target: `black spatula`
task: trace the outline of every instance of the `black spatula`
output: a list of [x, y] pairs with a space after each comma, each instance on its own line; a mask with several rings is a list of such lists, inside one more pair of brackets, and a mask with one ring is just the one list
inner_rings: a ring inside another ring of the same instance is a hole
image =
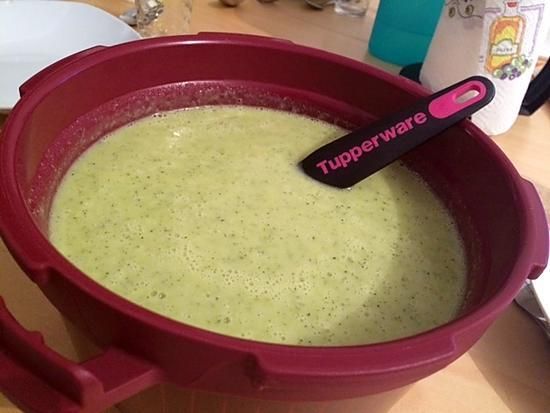
[[323, 183], [340, 188], [348, 188], [371, 175], [416, 147], [485, 106], [493, 99], [495, 92], [493, 84], [486, 77], [472, 76], [428, 97], [423, 98], [408, 108], [381, 119], [368, 126], [354, 131], [316, 150], [299, 163], [307, 175]]

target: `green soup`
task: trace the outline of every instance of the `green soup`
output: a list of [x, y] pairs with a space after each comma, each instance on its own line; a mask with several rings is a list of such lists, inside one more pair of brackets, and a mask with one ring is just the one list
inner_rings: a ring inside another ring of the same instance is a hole
[[72, 262], [100, 284], [131, 301], [153, 311], [188, 324], [224, 334], [268, 342], [307, 345], [350, 345], [384, 341], [414, 334], [441, 325], [456, 316], [465, 296], [466, 272], [464, 252], [457, 229], [445, 208], [419, 177], [397, 162], [346, 191], [324, 186], [303, 174], [296, 163], [322, 144], [341, 136], [345, 131], [327, 123], [279, 111], [225, 105], [170, 112], [140, 120], [105, 137], [81, 156], [64, 177], [53, 203], [50, 224], [50, 240]]

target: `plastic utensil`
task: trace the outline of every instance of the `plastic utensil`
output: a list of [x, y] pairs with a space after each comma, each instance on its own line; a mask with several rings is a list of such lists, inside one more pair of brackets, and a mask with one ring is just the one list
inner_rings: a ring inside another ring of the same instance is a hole
[[459, 121], [469, 116], [486, 105], [493, 99], [495, 92], [492, 82], [482, 76], [473, 76], [419, 101], [408, 108], [386, 117], [370, 125], [354, 131], [316, 150], [305, 158], [300, 164], [306, 174], [323, 183], [341, 188], [348, 188], [371, 175]]

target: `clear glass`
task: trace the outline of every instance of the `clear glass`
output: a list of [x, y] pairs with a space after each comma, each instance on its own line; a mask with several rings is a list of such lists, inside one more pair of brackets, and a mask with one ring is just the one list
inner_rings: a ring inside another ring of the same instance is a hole
[[357, 16], [360, 17], [365, 15], [368, 9], [369, 4], [369, 0], [336, 0], [334, 4], [334, 8], [337, 14]]
[[189, 33], [192, 9], [192, 0], [135, 0], [137, 12], [137, 31], [144, 37], [153, 37], [171, 35], [184, 34]]

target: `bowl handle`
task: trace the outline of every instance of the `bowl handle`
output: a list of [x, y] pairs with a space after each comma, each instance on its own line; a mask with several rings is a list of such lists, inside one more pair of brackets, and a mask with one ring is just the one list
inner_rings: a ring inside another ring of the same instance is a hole
[[531, 182], [524, 179], [524, 188], [526, 192], [527, 206], [527, 213], [533, 216], [528, 220], [530, 227], [527, 232], [527, 236], [526, 245], [533, 247], [533, 257], [530, 271], [528, 277], [530, 279], [536, 279], [543, 271], [548, 263], [549, 253], [549, 238], [548, 223], [546, 219], [545, 211], [541, 200], [534, 186]]
[[36, 85], [53, 73], [59, 69], [65, 66], [81, 59], [89, 55], [97, 52], [106, 48], [106, 46], [94, 46], [63, 58], [53, 63], [34, 75], [22, 84], [19, 88], [19, 93], [21, 97], [29, 91], [33, 89]]
[[40, 333], [25, 330], [10, 313], [0, 296], [0, 391], [25, 412], [42, 413], [74, 413], [81, 412], [90, 413], [99, 412], [133, 395], [162, 381], [160, 370], [150, 363], [115, 348], [110, 348], [98, 356], [79, 364], [65, 358], [46, 346], [43, 337]]
[[[462, 355], [461, 344], [457, 343], [457, 337], [449, 337], [445, 334], [438, 337], [417, 338], [415, 343], [405, 344], [398, 341], [391, 343], [373, 344], [368, 355], [360, 348], [346, 347], [339, 349], [339, 356], [333, 359], [323, 349], [306, 357], [299, 352], [282, 355], [275, 352], [265, 352], [257, 355], [253, 365], [248, 372], [251, 381], [255, 387], [263, 390], [278, 389], [283, 376], [287, 382], [294, 379], [296, 386], [306, 386], [310, 389], [315, 385], [325, 382], [322, 386], [326, 385], [326, 377], [337, 377], [351, 370], [357, 370], [357, 376], [362, 378], [357, 380], [351, 379], [345, 384], [346, 389], [338, 388], [335, 382], [331, 389], [334, 393], [341, 392], [340, 398], [351, 398], [365, 396], [364, 380], [370, 381], [370, 390], [383, 391], [407, 385], [441, 369]], [[302, 369], [299, 375], [296, 375], [296, 365], [300, 365]], [[362, 374], [359, 366], [369, 366]], [[321, 395], [323, 390], [318, 390]]]

